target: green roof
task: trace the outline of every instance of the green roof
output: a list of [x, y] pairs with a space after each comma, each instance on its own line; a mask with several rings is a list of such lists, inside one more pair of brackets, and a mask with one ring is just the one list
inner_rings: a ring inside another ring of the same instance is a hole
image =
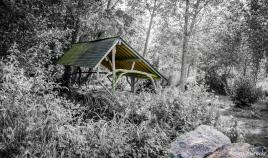
[[[111, 64], [104, 58], [106, 57], [111, 60], [111, 52], [114, 47], [116, 47], [116, 59], [115, 61], [116, 69], [123, 69], [130, 70], [134, 61], [135, 61], [135, 70], [145, 72], [151, 74], [157, 79], [167, 79], [163, 75], [158, 72], [153, 66], [138, 53], [131, 47], [120, 37], [111, 37], [113, 38], [108, 38], [92, 41], [72, 44], [71, 48], [62, 56], [58, 62], [58, 64], [76, 66], [94, 68], [100, 64], [106, 67], [107, 69], [112, 70]], [[136, 76], [139, 77], [141, 76]]]
[[118, 38], [108, 38], [110, 39], [92, 41], [90, 42], [80, 43], [72, 44], [71, 48], [66, 52], [65, 53], [62, 58], [58, 61], [58, 64], [67, 65], [78, 66], [85, 67], [94, 68], [99, 62], [111, 47], [115, 45], [118, 40]]

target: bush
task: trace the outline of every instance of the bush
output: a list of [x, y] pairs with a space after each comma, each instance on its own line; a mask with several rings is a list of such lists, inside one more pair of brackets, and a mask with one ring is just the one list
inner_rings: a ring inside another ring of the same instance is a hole
[[212, 71], [207, 71], [204, 79], [205, 80], [205, 84], [209, 87], [209, 91], [214, 92], [217, 94], [221, 95], [225, 95], [228, 94], [228, 88], [227, 79], [227, 75], [221, 75], [221, 76], [217, 74], [214, 70], [210, 70]]
[[154, 93], [156, 92], [154, 87], [151, 81], [147, 80], [143, 81], [137, 84], [136, 89], [136, 91], [134, 92], [138, 93], [138, 94], [143, 92]]
[[259, 80], [256, 84], [256, 87], [260, 89], [262, 93], [262, 95], [261, 95], [263, 99], [266, 97], [268, 97], [268, 79], [266, 79], [268, 78], [264, 79], [260, 81]]
[[85, 121], [89, 119], [98, 120], [102, 119], [108, 121], [113, 119], [117, 113], [122, 113], [124, 109], [121, 107], [114, 97], [104, 91], [96, 92], [89, 92], [85, 93], [79, 92], [72, 90], [68, 98], [73, 102], [79, 105], [79, 110], [77, 110], [77, 115], [81, 116], [83, 119]]
[[229, 137], [232, 143], [244, 142], [245, 132], [240, 128], [239, 128], [237, 119], [232, 116], [230, 117], [222, 116], [221, 118], [220, 116], [216, 124], [216, 128], [220, 131], [224, 133], [225, 135]]
[[137, 122], [139, 123], [144, 121], [149, 122], [151, 126], [158, 126], [165, 131], [170, 140], [176, 137], [177, 135], [194, 129], [198, 126], [202, 124], [212, 125], [215, 123], [216, 113], [215, 106], [209, 102], [208, 103], [208, 98], [211, 98], [210, 94], [206, 92], [203, 87], [196, 86], [188, 91], [184, 92], [184, 93], [179, 90], [175, 88], [167, 88], [158, 94], [146, 93], [146, 92], [133, 96], [133, 94], [126, 95], [120, 99], [121, 105], [125, 105], [126, 109], [126, 118], [133, 122]]
[[89, 94], [76, 96], [80, 99], [77, 105], [72, 103], [61, 97], [59, 97], [57, 93], [53, 92], [54, 83], [45, 81], [41, 74], [37, 77], [28, 77], [24, 75], [24, 70], [18, 67], [18, 63], [15, 56], [10, 56], [10, 60], [0, 63], [1, 76], [0, 77], [1, 84], [0, 85], [0, 157], [34, 157], [128, 157], [166, 157], [168, 152], [164, 147], [167, 146], [169, 140], [161, 128], [153, 126], [151, 128], [146, 121], [141, 121], [139, 125], [131, 122], [124, 117], [124, 108], [118, 109], [111, 107], [108, 99], [104, 100], [98, 95], [93, 96]]
[[76, 94], [72, 93], [75, 98], [76, 102], [70, 103], [73, 98], [69, 97], [68, 100], [58, 95], [53, 89], [57, 86], [53, 81], [49, 81], [41, 68], [37, 77], [31, 77], [25, 74], [24, 68], [19, 67], [17, 57], [12, 54], [6, 62], [0, 62], [0, 153], [0, 157], [106, 157], [168, 157], [168, 148], [171, 141], [178, 135], [184, 132], [189, 131], [202, 124], [213, 124], [215, 121], [215, 114], [213, 110], [213, 105], [208, 102], [209, 94], [205, 92], [203, 87], [195, 87], [183, 93], [175, 88], [167, 88], [158, 94], [142, 92], [141, 94], [125, 93], [118, 95], [120, 106], [116, 107], [114, 101], [108, 98], [104, 99], [103, 95], [91, 94]]
[[260, 94], [260, 90], [256, 88], [256, 87], [252, 80], [246, 79], [241, 78], [237, 80], [234, 83], [232, 90], [232, 95], [231, 97], [236, 106], [241, 107], [248, 107], [252, 105], [252, 104], [257, 102]]

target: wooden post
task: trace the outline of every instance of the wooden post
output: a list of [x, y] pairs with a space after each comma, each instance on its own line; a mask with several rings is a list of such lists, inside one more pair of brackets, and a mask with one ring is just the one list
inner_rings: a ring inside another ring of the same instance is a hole
[[131, 92], [133, 92], [134, 94], [135, 90], [135, 76], [131, 76], [130, 78], [131, 82], [130, 80]]
[[99, 67], [99, 66], [97, 68], [97, 80], [101, 79], [100, 78]]
[[113, 74], [112, 85], [112, 91], [114, 94], [115, 90], [116, 84], [115, 86], [116, 78], [116, 74], [115, 69], [116, 69], [115, 65], [115, 61], [116, 47], [114, 47], [112, 51], [112, 70]]
[[78, 82], [79, 88], [81, 86], [81, 82], [82, 72], [81, 67], [78, 67]]

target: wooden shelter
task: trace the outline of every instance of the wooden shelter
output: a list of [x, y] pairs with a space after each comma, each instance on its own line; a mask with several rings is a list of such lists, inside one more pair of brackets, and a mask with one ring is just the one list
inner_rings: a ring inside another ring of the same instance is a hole
[[80, 67], [86, 67], [93, 71], [93, 70], [99, 75], [99, 68], [101, 65], [109, 70], [105, 77], [112, 76], [112, 90], [115, 91], [116, 84], [122, 76], [127, 76], [130, 80], [131, 90], [134, 91], [135, 80], [140, 78], [147, 79], [151, 80], [155, 88], [155, 80], [159, 80], [163, 79], [166, 80], [166, 78], [156, 70], [153, 66], [131, 47], [120, 37], [112, 37], [88, 42], [84, 42], [72, 44], [71, 48], [62, 56], [58, 62], [58, 64]]

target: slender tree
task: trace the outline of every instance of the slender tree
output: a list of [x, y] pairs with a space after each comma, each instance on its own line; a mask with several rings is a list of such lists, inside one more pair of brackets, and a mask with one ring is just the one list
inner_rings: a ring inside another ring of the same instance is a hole
[[[195, 33], [196, 24], [197, 18], [202, 9], [206, 7], [211, 1], [212, 0], [196, 0], [192, 6], [191, 8], [191, 4], [189, 0], [185, 0], [185, 4], [184, 20], [183, 37], [182, 56], [181, 68], [180, 83], [180, 87], [183, 91], [185, 89], [186, 79], [187, 81], [188, 72], [187, 74], [189, 68], [187, 63], [189, 54], [189, 50], [188, 48], [189, 42], [191, 38]], [[199, 56], [195, 55], [192, 60], [192, 61], [196, 62], [198, 60], [194, 58], [196, 58]], [[190, 11], [191, 9], [191, 13]]]
[[152, 10], [150, 13], [150, 20], [148, 29], [146, 35], [146, 40], [144, 45], [143, 56], [145, 56], [147, 52], [148, 46], [149, 41], [152, 27], [153, 21], [154, 19], [157, 6], [157, 0], [154, 0], [154, 2]]
[[188, 35], [189, 35], [188, 32], [189, 15], [189, 0], [186, 0], [186, 5], [184, 17], [184, 26], [183, 39], [182, 56], [181, 72], [180, 81], [180, 88], [184, 90], [185, 88], [186, 79], [187, 75], [187, 62], [186, 64], [187, 60], [187, 55], [188, 39], [189, 38]]
[[260, 5], [260, 1], [258, 0], [251, 0], [250, 3], [250, 15], [248, 21], [248, 25], [250, 30], [249, 37], [250, 48], [252, 49], [252, 59], [253, 69], [252, 76], [254, 81], [257, 82], [258, 76], [260, 69], [260, 64], [261, 60], [264, 56], [264, 38], [265, 32], [262, 26], [262, 21], [260, 20], [262, 16], [261, 11], [262, 6]]

